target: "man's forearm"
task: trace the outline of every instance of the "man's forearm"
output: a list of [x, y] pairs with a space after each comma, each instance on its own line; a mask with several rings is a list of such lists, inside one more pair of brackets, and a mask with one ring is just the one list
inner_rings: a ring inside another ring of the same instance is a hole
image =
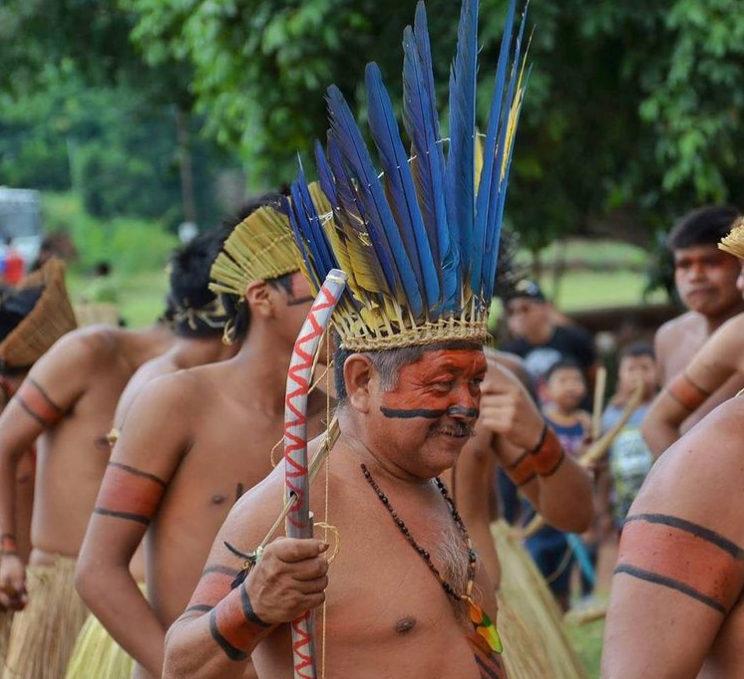
[[84, 568], [78, 570], [76, 582], [79, 593], [89, 608], [105, 627], [117, 643], [154, 677], [160, 677], [162, 672], [165, 635], [165, 629], [133, 578], [127, 566], [103, 567], [99, 564], [92, 568], [86, 567], [83, 563]]
[[643, 437], [654, 457], [657, 458], [680, 438], [679, 424], [664, 418], [654, 416], [653, 411], [642, 424], [641, 431]]
[[[245, 585], [241, 584], [214, 607], [204, 606], [193, 606], [188, 609], [184, 617], [178, 620], [168, 632], [165, 647], [164, 679], [241, 679], [251, 655], [262, 639], [270, 633], [272, 626], [266, 624], [254, 613]], [[201, 611], [203, 615], [193, 617]]]
[[579, 533], [588, 529], [594, 513], [592, 483], [589, 474], [574, 460], [567, 457], [555, 473], [549, 476], [537, 476], [537, 510], [550, 525], [562, 530]]
[[4, 450], [0, 450], [0, 533], [6, 536], [16, 536], [16, 499], [15, 495], [18, 458]]

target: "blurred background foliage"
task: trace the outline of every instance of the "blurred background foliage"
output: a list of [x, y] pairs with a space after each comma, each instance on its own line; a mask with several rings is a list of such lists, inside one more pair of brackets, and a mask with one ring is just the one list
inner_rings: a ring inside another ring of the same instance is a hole
[[[187, 219], [209, 227], [233, 206], [220, 186], [240, 168], [242, 189], [256, 191], [285, 184], [296, 174], [296, 153], [306, 156], [313, 139], [325, 137], [324, 87], [334, 81], [364, 116], [363, 67], [368, 60], [378, 60], [394, 99], [400, 91], [402, 28], [412, 20], [416, 2], [393, 0], [3, 0], [0, 13], [0, 184], [75, 192], [90, 215], [110, 221], [119, 216], [154, 220], [168, 229]], [[507, 214], [523, 245], [536, 258], [549, 243], [570, 236], [613, 238], [654, 251], [675, 218], [697, 205], [718, 200], [744, 204], [744, 167], [737, 159], [744, 142], [740, 120], [744, 97], [744, 21], [740, 0], [625, 0], [621, 3], [584, 0], [533, 0], [528, 20], [535, 28], [530, 53], [533, 68], [515, 157]], [[428, 8], [441, 110], [445, 114], [448, 67], [454, 50], [459, 2], [429, 0]], [[481, 0], [480, 122], [483, 127], [506, 0]]]

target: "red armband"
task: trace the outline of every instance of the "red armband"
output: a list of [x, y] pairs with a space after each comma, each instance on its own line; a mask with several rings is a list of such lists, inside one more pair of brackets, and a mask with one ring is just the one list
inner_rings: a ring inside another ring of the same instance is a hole
[[14, 397], [26, 412], [40, 424], [45, 427], [50, 427], [60, 420], [63, 415], [63, 411], [46, 393], [42, 387], [31, 378], [27, 378], [23, 383]]
[[0, 553], [3, 555], [18, 555], [17, 541], [15, 535], [8, 533], [0, 535]]
[[272, 626], [259, 618], [254, 611], [245, 585], [241, 584], [238, 588], [234, 590], [215, 607], [209, 614], [210, 631], [213, 638], [231, 660], [240, 661], [247, 659], [260, 640], [267, 635]]
[[711, 394], [700, 387], [696, 384], [683, 372], [672, 380], [666, 387], [667, 393], [684, 408], [690, 412], [695, 411], [700, 405], [706, 401]]
[[536, 475], [537, 474], [544, 477], [549, 476], [556, 472], [562, 463], [565, 455], [562, 445], [554, 432], [546, 423], [544, 427], [542, 435], [537, 445], [530, 453]]
[[740, 597], [744, 583], [744, 553], [739, 546], [710, 529], [674, 516], [659, 514], [640, 514], [628, 517], [623, 529], [615, 575], [623, 575], [671, 590], [701, 603], [723, 615], [727, 614]]
[[524, 486], [536, 477], [536, 473], [531, 453], [526, 450], [515, 462], [505, 469], [514, 484], [518, 487]]
[[148, 526], [157, 509], [167, 486], [163, 480], [154, 475], [124, 464], [110, 462], [107, 468], [93, 513], [136, 522]]

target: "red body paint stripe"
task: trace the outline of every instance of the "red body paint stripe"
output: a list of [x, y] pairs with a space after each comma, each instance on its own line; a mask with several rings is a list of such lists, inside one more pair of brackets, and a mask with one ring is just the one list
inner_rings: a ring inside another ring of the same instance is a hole
[[700, 405], [706, 401], [710, 394], [701, 388], [688, 378], [686, 374], [682, 373], [672, 380], [666, 387], [668, 394], [688, 411], [695, 411]]
[[739, 597], [744, 581], [744, 561], [708, 538], [709, 531], [701, 527], [698, 535], [691, 531], [689, 522], [682, 522], [681, 527], [656, 520], [657, 515], [649, 515], [651, 520], [633, 517], [624, 525], [616, 573], [624, 574], [672, 589], [698, 600], [723, 613], [727, 612]]
[[141, 519], [148, 521], [154, 516], [165, 490], [164, 482], [156, 477], [136, 469], [113, 463], [109, 465], [105, 474], [96, 504], [96, 512], [142, 522]]
[[63, 414], [63, 410], [51, 400], [37, 383], [29, 379], [22, 384], [15, 397], [23, 408], [33, 417], [43, 425], [48, 427], [60, 420]]

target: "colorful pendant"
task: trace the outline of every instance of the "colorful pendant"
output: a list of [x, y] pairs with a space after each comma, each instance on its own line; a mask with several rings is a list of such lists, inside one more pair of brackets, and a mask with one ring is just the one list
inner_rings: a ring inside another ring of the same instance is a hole
[[470, 600], [469, 603], [469, 615], [472, 622], [474, 624], [476, 633], [487, 643], [489, 648], [494, 652], [500, 654], [503, 652], [503, 646], [496, 626], [479, 605]]

